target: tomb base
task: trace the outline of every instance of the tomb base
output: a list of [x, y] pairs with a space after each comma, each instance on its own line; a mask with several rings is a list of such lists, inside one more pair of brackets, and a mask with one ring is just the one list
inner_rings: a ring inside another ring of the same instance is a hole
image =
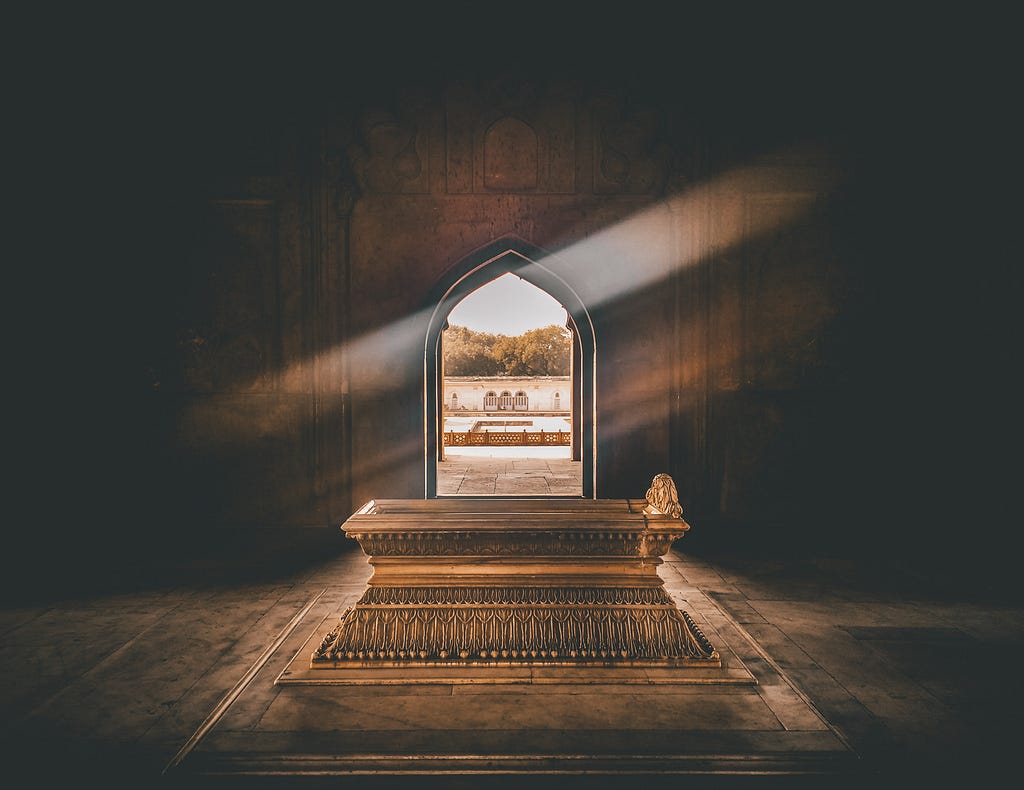
[[462, 669], [485, 674], [489, 669], [540, 668], [722, 668], [721, 656], [688, 613], [677, 608], [656, 570], [667, 550], [691, 528], [679, 515], [678, 503], [652, 500], [660, 475], [645, 500], [372, 500], [343, 524], [345, 533], [359, 542], [375, 571], [364, 594], [322, 638], [310, 656], [309, 669], [358, 674], [379, 669]]

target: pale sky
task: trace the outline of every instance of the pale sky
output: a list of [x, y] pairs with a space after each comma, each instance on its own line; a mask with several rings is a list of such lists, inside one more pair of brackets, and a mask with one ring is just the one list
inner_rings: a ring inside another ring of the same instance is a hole
[[476, 331], [515, 336], [529, 330], [553, 324], [564, 327], [567, 318], [565, 310], [559, 302], [541, 290], [510, 273], [507, 273], [476, 290], [460, 301], [450, 313], [448, 320], [450, 325], [464, 326]]

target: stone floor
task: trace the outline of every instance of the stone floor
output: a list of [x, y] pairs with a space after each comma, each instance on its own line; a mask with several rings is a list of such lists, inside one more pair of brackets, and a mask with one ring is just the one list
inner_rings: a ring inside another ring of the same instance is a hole
[[459, 447], [446, 451], [446, 460], [438, 463], [437, 490], [439, 496], [478, 496], [485, 495], [508, 496], [579, 496], [582, 491], [581, 462], [569, 460], [569, 447]]
[[[957, 781], [994, 784], [1007, 766], [1015, 768], [1021, 724], [1024, 605], [929, 577], [927, 573], [874, 559], [753, 555], [722, 551], [692, 554], [681, 540], [660, 570], [668, 588], [740, 650], [759, 683], [755, 689], [707, 690], [651, 686], [368, 687], [338, 694], [310, 686], [288, 697], [272, 680], [306, 637], [310, 622], [325, 621], [361, 591], [370, 571], [363, 555], [346, 539], [319, 539], [300, 551], [250, 534], [246, 544], [234, 536], [206, 555], [189, 554], [123, 578], [106, 577], [72, 592], [42, 587], [7, 600], [0, 614], [4, 766], [10, 775], [32, 777], [14, 785], [38, 787], [99, 782], [103, 787], [214, 786], [456, 787], [680, 787], [886, 787]], [[393, 761], [339, 775], [213, 775], [200, 778], [193, 769], [217, 744], [222, 749], [304, 752], [355, 749], [350, 760], [368, 759], [362, 750], [387, 753]], [[781, 736], [839, 740], [850, 750], [838, 773], [762, 772], [760, 762]], [[501, 763], [473, 762], [473, 751], [501, 750], [514, 742], [525, 762], [520, 773]], [[726, 773], [710, 757], [745, 747], [753, 757]], [[666, 760], [675, 753], [710, 756], [704, 772], [696, 762], [674, 773]], [[426, 752], [441, 738], [449, 761], [442, 772]], [[632, 749], [637, 762], [610, 766], [601, 759]], [[755, 692], [764, 704], [740, 709], [735, 704]], [[316, 743], [301, 735], [318, 727]]]

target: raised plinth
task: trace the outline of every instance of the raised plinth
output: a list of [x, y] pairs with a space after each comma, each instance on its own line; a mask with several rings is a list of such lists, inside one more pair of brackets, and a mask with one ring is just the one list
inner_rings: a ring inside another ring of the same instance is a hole
[[358, 541], [374, 569], [366, 591], [325, 636], [310, 658], [310, 670], [366, 669], [372, 667], [464, 667], [479, 670], [487, 666], [722, 667], [720, 655], [687, 613], [676, 606], [657, 571], [662, 556], [691, 528], [679, 515], [678, 503], [652, 502], [654, 485], [646, 500], [372, 500], [343, 524], [344, 533]]

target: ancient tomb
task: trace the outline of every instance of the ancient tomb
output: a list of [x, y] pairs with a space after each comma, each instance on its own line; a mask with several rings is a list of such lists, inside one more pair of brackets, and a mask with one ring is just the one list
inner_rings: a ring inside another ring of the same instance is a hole
[[375, 669], [399, 671], [416, 667], [493, 668], [522, 666], [599, 667], [722, 667], [720, 655], [687, 613], [676, 606], [657, 571], [665, 552], [691, 528], [683, 519], [671, 477], [658, 474], [644, 500], [495, 499], [477, 500], [371, 500], [350, 517], [341, 528], [360, 544], [374, 570], [365, 592], [326, 635], [310, 657], [311, 676], [318, 670]]

